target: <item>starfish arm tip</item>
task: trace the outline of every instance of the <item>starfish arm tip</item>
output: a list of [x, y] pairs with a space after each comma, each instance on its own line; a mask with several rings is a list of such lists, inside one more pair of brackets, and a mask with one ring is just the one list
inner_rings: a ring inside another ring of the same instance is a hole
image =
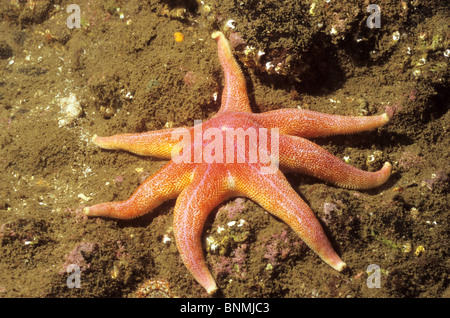
[[385, 162], [381, 170], [379, 170], [385, 172], [382, 174], [386, 176], [386, 180], [384, 180], [385, 182], [390, 175], [392, 170], [392, 164], [389, 162]]
[[390, 117], [387, 113], [383, 113], [381, 116], [383, 117], [384, 121], [384, 123], [388, 123], [390, 121]]
[[108, 142], [108, 139], [110, 139], [110, 137], [101, 137], [96, 134], [95, 134], [92, 139], [92, 142], [97, 146], [104, 149], [113, 149], [115, 148], [111, 146], [111, 142]]
[[391, 174], [392, 168], [392, 167], [391, 163], [387, 162], [385, 162], [382, 168], [378, 171], [373, 173], [374, 177], [373, 181], [365, 186], [361, 187], [361, 189], [368, 189], [377, 187], [385, 183], [389, 178]]
[[216, 39], [222, 35], [223, 35], [223, 33], [219, 31], [216, 31], [212, 33], [211, 36], [213, 39]]
[[337, 271], [342, 272], [346, 270], [347, 268], [347, 264], [345, 262], [341, 261], [335, 268]]
[[335, 270], [339, 272], [342, 272], [346, 270], [347, 266], [347, 265], [338, 255], [333, 252], [334, 255], [330, 256], [332, 257], [328, 257], [322, 258], [325, 262]]
[[103, 139], [106, 137], [101, 137], [96, 134], [95, 133], [91, 140], [93, 144], [94, 143], [97, 146], [101, 148], [105, 148], [105, 147], [102, 142], [102, 138]]
[[107, 217], [108, 215], [105, 210], [105, 208], [106, 204], [102, 203], [104, 204], [99, 204], [83, 208], [83, 214], [89, 217], [96, 217], [100, 216], [103, 217]]
[[214, 284], [210, 286], [207, 288], [206, 289], [206, 290], [209, 295], [213, 295], [218, 289], [216, 283], [215, 285], [215, 281]]

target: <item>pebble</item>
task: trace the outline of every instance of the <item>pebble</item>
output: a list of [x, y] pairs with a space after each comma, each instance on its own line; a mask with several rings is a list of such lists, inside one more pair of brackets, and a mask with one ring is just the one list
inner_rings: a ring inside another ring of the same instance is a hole
[[61, 108], [61, 115], [58, 121], [59, 127], [67, 126], [73, 122], [76, 118], [80, 117], [82, 113], [82, 109], [80, 103], [77, 98], [75, 94], [71, 93], [69, 97], [59, 98], [58, 104]]

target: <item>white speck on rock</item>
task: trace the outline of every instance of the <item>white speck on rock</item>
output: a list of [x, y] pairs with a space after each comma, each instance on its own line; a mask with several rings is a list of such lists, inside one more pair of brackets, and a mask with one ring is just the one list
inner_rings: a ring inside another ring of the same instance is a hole
[[61, 115], [59, 118], [58, 123], [59, 127], [62, 127], [67, 125], [71, 123], [82, 114], [82, 109], [80, 103], [77, 99], [76, 95], [72, 93], [68, 97], [60, 98], [58, 102], [58, 104], [61, 108]]

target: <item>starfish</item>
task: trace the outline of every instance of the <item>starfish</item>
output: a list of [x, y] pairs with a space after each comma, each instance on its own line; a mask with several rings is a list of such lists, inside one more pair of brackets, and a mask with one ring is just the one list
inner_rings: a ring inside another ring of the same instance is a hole
[[233, 197], [245, 197], [259, 204], [264, 209], [287, 223], [319, 257], [337, 271], [343, 271], [347, 266], [333, 249], [321, 225], [310, 208], [289, 184], [282, 172], [290, 171], [308, 174], [339, 186], [356, 189], [366, 189], [379, 186], [389, 178], [391, 166], [387, 161], [378, 172], [367, 172], [351, 166], [305, 138], [354, 133], [374, 129], [389, 122], [388, 114], [373, 116], [350, 116], [330, 115], [302, 109], [282, 109], [261, 113], [252, 113], [244, 76], [232, 53], [229, 43], [222, 32], [215, 31], [211, 37], [217, 41], [219, 59], [224, 73], [225, 79], [220, 108], [216, 115], [203, 123], [188, 127], [173, 128], [136, 134], [124, 134], [107, 137], [94, 136], [93, 141], [97, 146], [106, 149], [121, 149], [140, 155], [169, 159], [168, 163], [156, 173], [143, 182], [127, 200], [97, 204], [84, 209], [85, 215], [121, 219], [133, 219], [149, 212], [166, 200], [177, 198], [173, 218], [173, 232], [182, 260], [195, 279], [210, 295], [217, 290], [217, 285], [206, 264], [202, 250], [201, 236], [208, 214], [222, 202]]

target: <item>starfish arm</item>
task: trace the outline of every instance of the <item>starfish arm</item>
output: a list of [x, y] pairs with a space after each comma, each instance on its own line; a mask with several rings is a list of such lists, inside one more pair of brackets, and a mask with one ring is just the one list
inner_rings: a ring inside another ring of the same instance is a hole
[[182, 127], [178, 128], [174, 128], [147, 132], [136, 134], [123, 134], [106, 137], [100, 137], [95, 135], [92, 140], [96, 145], [104, 149], [125, 150], [140, 155], [147, 156], [151, 156], [164, 159], [171, 159], [172, 151], [174, 147], [179, 143], [178, 136], [190, 133], [191, 128], [185, 128]]
[[239, 66], [234, 58], [228, 41], [225, 37], [222, 32], [217, 31], [211, 34], [213, 39], [216, 39], [218, 47], [218, 53], [221, 64], [224, 71], [225, 83], [222, 95], [222, 103], [218, 113], [219, 114], [229, 111], [242, 112], [251, 112], [250, 104], [248, 99], [245, 79]]
[[230, 193], [226, 189], [226, 183], [220, 172], [210, 165], [200, 167], [195, 171], [193, 181], [178, 197], [174, 211], [174, 220], [173, 225], [176, 242], [183, 262], [194, 277], [206, 290], [210, 294], [214, 293], [217, 289], [215, 281], [207, 267], [203, 254], [201, 241], [201, 237], [204, 224], [211, 210], [229, 197]]
[[263, 175], [258, 173], [259, 167], [253, 169], [241, 169], [239, 174], [235, 181], [235, 189], [238, 194], [247, 197], [262, 206], [265, 210], [279, 218], [288, 224], [313, 251], [324, 261], [336, 270], [341, 271], [347, 266], [336, 253], [330, 243], [319, 222], [310, 208], [298, 195], [292, 188], [282, 173], [278, 169], [276, 173]]
[[282, 135], [279, 142], [280, 164], [280, 168], [310, 175], [332, 183], [342, 187], [357, 189], [366, 189], [376, 187], [386, 182], [390, 175], [391, 169], [391, 164], [386, 162], [380, 171], [374, 172], [363, 171], [344, 162], [313, 142], [300, 137], [292, 136]]
[[186, 164], [178, 164], [170, 162], [155, 174], [151, 176], [138, 187], [131, 197], [124, 201], [103, 203], [88, 207], [84, 209], [84, 213], [89, 216], [99, 216], [120, 219], [130, 219], [138, 217], [149, 212], [167, 200], [174, 198], [186, 187], [190, 180], [191, 176], [191, 167]]
[[383, 125], [389, 121], [389, 117], [386, 113], [375, 116], [348, 116], [332, 115], [308, 110], [294, 109], [281, 109], [260, 114], [255, 114], [255, 117], [260, 124], [267, 128], [279, 128], [281, 134], [286, 134], [304, 137], [305, 138], [330, 136], [331, 135], [355, 133], [374, 129]]

